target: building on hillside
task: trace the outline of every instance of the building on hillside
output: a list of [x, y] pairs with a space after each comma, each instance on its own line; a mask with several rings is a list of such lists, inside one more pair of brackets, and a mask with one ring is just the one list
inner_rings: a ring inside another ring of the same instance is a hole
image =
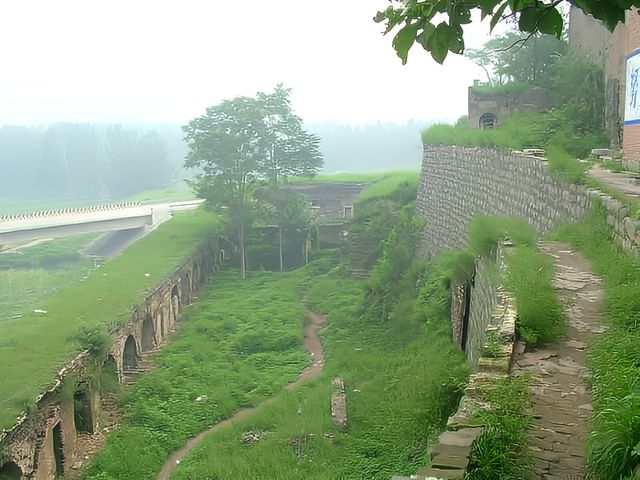
[[536, 87], [514, 90], [501, 90], [497, 88], [487, 88], [476, 84], [468, 88], [468, 120], [470, 128], [494, 128], [514, 113], [520, 111], [528, 109], [546, 109], [552, 106], [550, 93], [547, 89]]

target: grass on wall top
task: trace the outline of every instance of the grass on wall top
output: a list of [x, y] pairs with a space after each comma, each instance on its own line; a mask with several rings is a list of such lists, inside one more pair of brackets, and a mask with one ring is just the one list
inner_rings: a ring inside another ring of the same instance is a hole
[[220, 225], [220, 219], [203, 210], [181, 213], [129, 248], [122, 254], [91, 273], [86, 280], [65, 287], [46, 299], [39, 308], [48, 312], [41, 315], [32, 311], [24, 311], [20, 318], [11, 319], [0, 324], [0, 429], [11, 428], [22, 411], [33, 406], [37, 396], [51, 385], [55, 373], [82, 348], [69, 339], [83, 327], [110, 327], [126, 322], [135, 306], [195, 250], [205, 237], [212, 235]]
[[387, 173], [384, 177], [364, 188], [357, 197], [357, 201], [360, 202], [374, 198], [389, 197], [403, 184], [408, 188], [416, 190], [420, 179], [420, 172], [417, 170], [411, 170], [407, 171], [395, 171]]

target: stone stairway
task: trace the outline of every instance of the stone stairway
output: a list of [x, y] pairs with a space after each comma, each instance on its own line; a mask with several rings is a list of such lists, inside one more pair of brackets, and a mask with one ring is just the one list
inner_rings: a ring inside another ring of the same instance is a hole
[[155, 367], [154, 356], [160, 351], [160, 347], [156, 347], [143, 353], [142, 354], [140, 360], [136, 366], [130, 367], [123, 369], [123, 385], [129, 386], [135, 383], [139, 375], [149, 372]]
[[348, 239], [347, 249], [349, 257], [349, 270], [351, 275], [356, 278], [361, 278], [365, 279], [369, 277], [370, 273], [368, 268], [366, 267], [367, 263], [367, 256], [362, 250], [359, 237], [357, 233], [351, 232], [350, 231]]

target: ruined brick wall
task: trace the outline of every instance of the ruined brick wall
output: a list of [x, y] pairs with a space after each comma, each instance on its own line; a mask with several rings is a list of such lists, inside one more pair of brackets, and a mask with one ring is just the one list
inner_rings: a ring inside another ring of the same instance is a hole
[[[96, 363], [99, 359], [92, 358], [83, 352], [65, 366], [55, 378], [54, 386], [37, 400], [35, 409], [26, 413], [12, 430], [0, 433], [0, 467], [10, 462], [18, 466], [24, 477], [39, 480], [53, 480], [57, 475], [70, 473], [76, 460], [75, 446], [77, 434], [74, 416], [74, 403], [73, 392], [79, 388], [85, 389], [90, 403], [92, 429], [99, 426], [99, 409], [100, 399], [98, 393], [90, 388], [91, 380], [87, 375], [87, 367], [90, 362]], [[175, 327], [180, 318], [183, 308], [196, 298], [196, 293], [216, 269], [217, 241], [211, 240], [204, 243], [197, 251], [150, 293], [140, 305], [135, 306], [128, 322], [113, 332], [115, 339], [108, 356], [114, 359], [121, 380], [123, 375], [123, 351], [126, 340], [131, 336], [135, 342], [138, 354], [156, 348]], [[71, 390], [65, 393], [63, 386], [65, 380], [70, 378], [75, 382]], [[151, 328], [144, 329], [145, 320], [151, 322]], [[145, 343], [142, 337], [150, 334]]]
[[417, 211], [427, 220], [423, 236], [422, 253], [428, 257], [433, 257], [441, 250], [466, 247], [469, 223], [476, 212], [491, 215], [524, 217], [539, 233], [548, 232], [563, 219], [577, 219], [585, 212], [589, 202], [589, 195], [586, 189], [576, 185], [560, 182], [546, 172], [545, 163], [542, 159], [511, 152], [486, 148], [445, 146], [425, 146], [417, 202]]

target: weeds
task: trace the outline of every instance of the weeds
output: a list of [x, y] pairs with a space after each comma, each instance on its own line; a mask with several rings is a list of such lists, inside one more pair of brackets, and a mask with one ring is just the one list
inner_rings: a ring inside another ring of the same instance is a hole
[[470, 480], [519, 480], [526, 477], [531, 463], [526, 453], [528, 443], [526, 433], [532, 419], [530, 412], [530, 397], [528, 387], [528, 380], [527, 376], [497, 379], [495, 387], [486, 389], [483, 400], [490, 404], [490, 409], [484, 411], [478, 415], [478, 420], [484, 427], [483, 433], [478, 437], [474, 443], [470, 462], [465, 479]]
[[521, 337], [528, 343], [543, 343], [553, 340], [563, 333], [566, 323], [563, 307], [557, 296], [552, 283], [553, 275], [553, 267], [552, 260], [546, 255], [529, 246], [517, 246], [514, 252], [507, 257], [508, 271], [504, 287], [514, 295], [518, 314], [518, 328]]

